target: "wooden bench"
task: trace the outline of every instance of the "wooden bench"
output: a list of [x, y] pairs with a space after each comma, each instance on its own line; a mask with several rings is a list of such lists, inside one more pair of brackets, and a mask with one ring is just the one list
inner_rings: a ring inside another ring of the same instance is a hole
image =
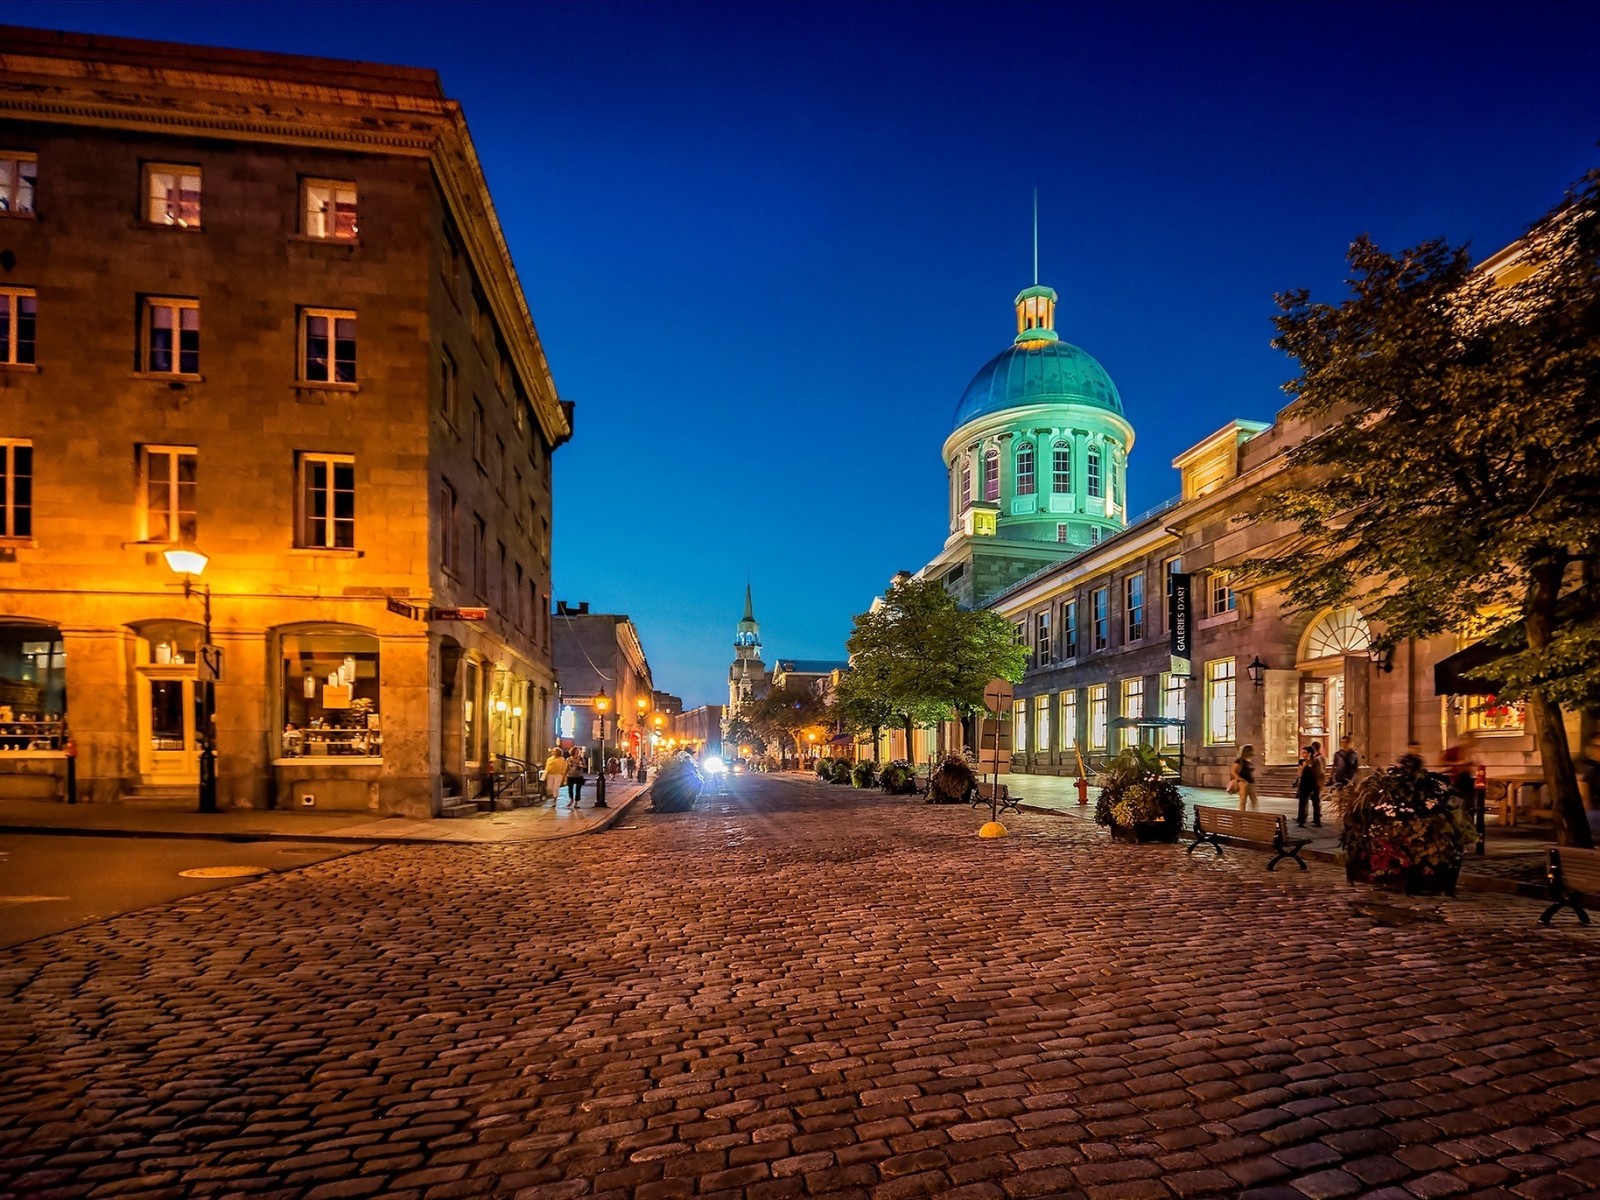
[[[994, 801], [994, 789], [996, 785], [982, 781], [977, 781], [968, 807], [992, 806]], [[999, 789], [998, 812], [1003, 813], [1007, 811], [1020, 812], [1021, 797], [1010, 795], [1007, 784], [997, 784]]]
[[1187, 848], [1190, 854], [1202, 844], [1209, 844], [1221, 855], [1224, 851], [1220, 840], [1225, 837], [1245, 842], [1272, 845], [1276, 855], [1268, 862], [1268, 870], [1274, 870], [1278, 862], [1286, 858], [1291, 859], [1304, 871], [1308, 868], [1299, 855], [1311, 839], [1288, 839], [1286, 818], [1282, 815], [1195, 804], [1194, 842]]
[[1600, 850], [1551, 846], [1546, 849], [1546, 876], [1552, 903], [1540, 918], [1540, 924], [1549, 925], [1555, 914], [1565, 908], [1571, 908], [1583, 926], [1590, 923], [1584, 904], [1600, 905]]

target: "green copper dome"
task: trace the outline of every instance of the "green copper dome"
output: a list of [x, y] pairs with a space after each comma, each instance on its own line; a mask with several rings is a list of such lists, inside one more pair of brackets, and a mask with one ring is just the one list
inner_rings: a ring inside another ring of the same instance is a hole
[[972, 379], [955, 410], [954, 425], [956, 429], [978, 418], [1005, 410], [1039, 404], [1074, 404], [1105, 409], [1119, 416], [1124, 415], [1119, 393], [1105, 369], [1083, 349], [1063, 341], [1051, 340], [1009, 347], [989, 361]]

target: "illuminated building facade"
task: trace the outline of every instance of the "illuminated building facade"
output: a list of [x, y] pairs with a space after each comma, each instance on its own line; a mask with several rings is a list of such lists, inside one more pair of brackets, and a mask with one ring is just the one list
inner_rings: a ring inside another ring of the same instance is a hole
[[211, 641], [223, 654], [213, 721], [222, 807], [310, 806], [420, 816], [438, 814], [452, 795], [474, 795], [499, 755], [529, 759], [552, 741], [554, 690], [549, 624], [551, 453], [571, 435], [571, 409], [559, 401], [461, 112], [431, 71], [6, 28], [0, 99], [0, 303], [6, 336], [0, 376], [4, 521], [0, 533], [0, 795], [59, 795], [62, 753], [74, 740], [80, 799], [194, 794], [202, 721], [202, 604], [167, 566], [164, 551], [190, 545], [207, 554]]

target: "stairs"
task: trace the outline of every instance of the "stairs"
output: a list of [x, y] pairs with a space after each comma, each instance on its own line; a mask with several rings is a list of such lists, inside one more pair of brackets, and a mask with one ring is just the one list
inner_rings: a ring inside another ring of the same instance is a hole
[[1268, 767], [1257, 765], [1256, 770], [1256, 792], [1262, 796], [1294, 797], [1298, 770], [1297, 766], [1274, 766]]
[[198, 805], [199, 795], [198, 783], [187, 785], [165, 785], [137, 784], [126, 786], [120, 797], [121, 802], [137, 803], [142, 802], [169, 804], [180, 802]]

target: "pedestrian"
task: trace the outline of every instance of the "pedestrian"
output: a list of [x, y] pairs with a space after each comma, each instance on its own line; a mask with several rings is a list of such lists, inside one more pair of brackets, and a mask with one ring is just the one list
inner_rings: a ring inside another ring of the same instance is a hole
[[582, 789], [585, 782], [585, 773], [587, 766], [587, 753], [582, 747], [575, 748], [569, 760], [566, 782], [570, 807], [575, 810], [580, 806]]
[[1296, 784], [1297, 808], [1297, 827], [1305, 827], [1307, 823], [1307, 809], [1309, 804], [1312, 814], [1312, 826], [1321, 828], [1321, 792], [1326, 780], [1326, 770], [1320, 743], [1314, 741], [1302, 752]]
[[559, 800], [560, 791], [564, 783], [568, 767], [568, 760], [562, 748], [558, 746], [551, 749], [544, 766], [543, 780], [545, 795], [553, 800]]
[[1411, 774], [1421, 773], [1426, 769], [1422, 754], [1422, 746], [1418, 741], [1407, 742], [1405, 752], [1398, 756], [1396, 763], [1397, 768], [1406, 773]]
[[1340, 740], [1340, 748], [1333, 755], [1331, 760], [1332, 774], [1332, 786], [1340, 791], [1354, 780], [1360, 765], [1359, 755], [1353, 748], [1351, 735], [1343, 735]]
[[1241, 812], [1248, 807], [1260, 808], [1255, 788], [1253, 756], [1254, 750], [1253, 745], [1248, 744], [1241, 747], [1240, 754], [1234, 762], [1230, 771], [1229, 791], [1237, 794]]

